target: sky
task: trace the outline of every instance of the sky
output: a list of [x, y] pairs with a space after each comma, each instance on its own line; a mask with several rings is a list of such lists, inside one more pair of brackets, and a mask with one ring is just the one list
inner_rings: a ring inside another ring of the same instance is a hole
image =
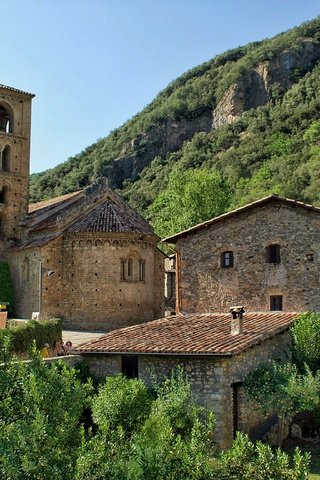
[[0, 56], [1, 60], [1, 72], [0, 83], [35, 94], [32, 117], [31, 172], [38, 172], [51, 168], [78, 153], [122, 124], [147, 105], [167, 84], [186, 71], [231, 48], [275, 35], [320, 15], [320, 0], [92, 0], [0, 0], [1, 26]]

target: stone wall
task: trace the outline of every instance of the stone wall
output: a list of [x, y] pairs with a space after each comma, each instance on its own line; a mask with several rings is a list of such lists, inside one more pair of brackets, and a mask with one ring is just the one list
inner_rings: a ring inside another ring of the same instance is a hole
[[[42, 300], [41, 310], [43, 316], [62, 318], [64, 328], [108, 331], [113, 329], [154, 319], [164, 315], [164, 257], [156, 248], [154, 239], [132, 234], [100, 234], [90, 233], [68, 235], [58, 238], [39, 248], [12, 251], [10, 258], [11, 270], [15, 285], [17, 313], [20, 318], [30, 318], [32, 311], [39, 311], [39, 269], [41, 260], [43, 269], [42, 280]], [[121, 259], [132, 258], [132, 275], [130, 279], [121, 280]], [[143, 260], [145, 267], [145, 280], [139, 280], [139, 260]], [[47, 270], [54, 270], [54, 275], [48, 277]]]
[[[283, 295], [283, 310], [290, 311], [320, 310], [320, 277], [319, 273], [320, 255], [320, 217], [319, 213], [299, 207], [292, 207], [275, 202], [236, 214], [212, 225], [180, 238], [176, 244], [180, 260], [178, 264], [179, 292], [179, 302], [180, 312], [194, 312], [227, 311], [231, 305], [244, 305], [248, 311], [263, 311], [270, 310], [270, 295]], [[266, 262], [266, 248], [272, 244], [280, 244], [280, 264]], [[232, 251], [234, 255], [234, 266], [230, 268], [221, 268], [221, 254], [226, 251]]]
[[[289, 332], [284, 332], [241, 354], [230, 358], [224, 357], [204, 357], [196, 356], [192, 357], [155, 355], [138, 355], [138, 376], [150, 385], [151, 379], [155, 378], [159, 381], [170, 374], [172, 370], [178, 367], [182, 367], [186, 373], [190, 382], [195, 399], [202, 405], [215, 413], [216, 419], [216, 426], [215, 439], [222, 448], [230, 447], [233, 438], [234, 418], [234, 389], [233, 385], [243, 382], [248, 373], [254, 371], [262, 363], [272, 359], [285, 361], [291, 358], [290, 348], [291, 338]], [[84, 357], [92, 373], [100, 378], [121, 373], [121, 355], [103, 354], [86, 354]], [[238, 394], [238, 426], [240, 430], [250, 433], [262, 419], [261, 415], [253, 413], [250, 405], [244, 395], [240, 387]]]

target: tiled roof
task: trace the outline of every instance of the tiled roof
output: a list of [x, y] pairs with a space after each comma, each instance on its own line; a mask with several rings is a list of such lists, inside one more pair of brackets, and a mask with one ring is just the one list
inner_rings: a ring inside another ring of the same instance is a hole
[[23, 94], [29, 96], [33, 98], [35, 95], [18, 89], [8, 86], [0, 84], [0, 89], [3, 89], [18, 93]]
[[23, 250], [23, 249], [40, 247], [44, 245], [45, 245], [59, 236], [59, 233], [56, 234], [43, 236], [33, 239], [28, 240], [17, 245], [12, 247], [12, 249], [17, 250]]
[[173, 235], [162, 240], [163, 242], [174, 243], [180, 238], [201, 229], [230, 218], [241, 213], [248, 211], [257, 207], [260, 207], [266, 204], [274, 202], [282, 203], [282, 204], [293, 207], [300, 207], [305, 209], [314, 211], [320, 213], [320, 208], [315, 206], [291, 199], [284, 198], [276, 195], [270, 195], [239, 208], [231, 211], [209, 220], [196, 225], [190, 228]]
[[233, 355], [238, 354], [253, 346], [286, 330], [298, 315], [298, 313], [290, 312], [250, 312], [244, 314], [244, 334], [231, 335], [231, 314], [222, 314], [216, 313], [200, 314], [178, 315], [112, 331], [95, 340], [80, 346], [76, 350], [80, 353], [114, 353], [192, 355]]
[[78, 191], [70, 193], [64, 195], [53, 198], [39, 202], [31, 204], [29, 204], [29, 214], [33, 214], [35, 212], [38, 214], [40, 210], [46, 209], [49, 207], [53, 207], [66, 201], [82, 193], [82, 191]]
[[68, 227], [67, 231], [72, 233], [85, 232], [103, 232], [126, 233], [141, 233], [154, 235], [152, 228], [145, 222], [141, 219], [132, 215], [129, 212], [110, 201], [107, 201], [98, 205], [85, 216], [81, 218]]

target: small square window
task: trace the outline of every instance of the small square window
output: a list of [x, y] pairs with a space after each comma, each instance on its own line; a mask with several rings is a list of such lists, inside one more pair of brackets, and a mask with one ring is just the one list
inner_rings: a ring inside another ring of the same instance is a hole
[[281, 295], [273, 295], [271, 296], [270, 297], [270, 311], [282, 311], [283, 309], [283, 296]]
[[234, 255], [232, 251], [226, 251], [221, 254], [221, 267], [224, 268], [232, 268], [234, 265]]
[[280, 245], [276, 244], [271, 244], [273, 245], [269, 245], [266, 250], [266, 259], [267, 263], [272, 263], [279, 264], [281, 259], [280, 258]]

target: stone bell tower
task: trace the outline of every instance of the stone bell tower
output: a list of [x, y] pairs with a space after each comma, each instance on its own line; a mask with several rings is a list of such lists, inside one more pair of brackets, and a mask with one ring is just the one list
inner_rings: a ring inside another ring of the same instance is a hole
[[31, 103], [34, 95], [6, 86], [0, 85], [0, 259], [5, 256], [5, 251], [9, 241], [21, 238], [21, 228], [19, 225], [23, 216], [28, 212], [29, 184], [30, 144], [31, 122]]

